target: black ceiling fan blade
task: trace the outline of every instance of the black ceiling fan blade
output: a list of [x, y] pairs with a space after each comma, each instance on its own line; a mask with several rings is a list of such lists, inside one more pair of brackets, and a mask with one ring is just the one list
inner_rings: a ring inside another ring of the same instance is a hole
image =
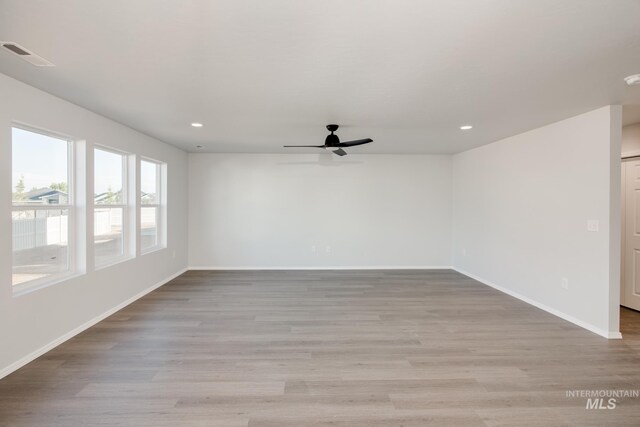
[[343, 156], [347, 154], [348, 153], [340, 148], [337, 148], [339, 149], [333, 151], [334, 154], [341, 156]]
[[318, 146], [306, 145], [285, 145], [282, 147], [287, 148], [325, 148], [325, 146], [323, 145]]
[[372, 142], [373, 142], [373, 140], [369, 138], [357, 140], [342, 142], [338, 145], [341, 147], [349, 147], [366, 144]]

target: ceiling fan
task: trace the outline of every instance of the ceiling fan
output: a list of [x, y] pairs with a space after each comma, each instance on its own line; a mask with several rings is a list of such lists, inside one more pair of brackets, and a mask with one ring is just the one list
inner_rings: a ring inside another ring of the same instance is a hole
[[347, 152], [343, 150], [343, 148], [366, 144], [374, 141], [369, 138], [363, 139], [344, 142], [340, 142], [339, 137], [333, 133], [339, 128], [339, 125], [334, 124], [330, 124], [325, 127], [332, 133], [326, 137], [324, 145], [312, 146], [314, 145], [284, 145], [285, 148], [301, 147], [308, 148], [322, 148], [331, 151], [336, 155], [343, 156], [347, 154]]

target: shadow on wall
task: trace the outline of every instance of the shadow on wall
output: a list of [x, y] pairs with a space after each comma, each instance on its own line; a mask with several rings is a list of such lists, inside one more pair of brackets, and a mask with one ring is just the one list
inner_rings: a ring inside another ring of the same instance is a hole
[[277, 165], [312, 165], [326, 167], [338, 167], [353, 164], [361, 164], [365, 162], [359, 161], [352, 161], [343, 159], [336, 155], [329, 153], [319, 153], [317, 161], [305, 162], [278, 162]]
[[622, 157], [640, 156], [640, 105], [623, 106], [623, 116], [622, 123], [623, 121], [622, 138]]

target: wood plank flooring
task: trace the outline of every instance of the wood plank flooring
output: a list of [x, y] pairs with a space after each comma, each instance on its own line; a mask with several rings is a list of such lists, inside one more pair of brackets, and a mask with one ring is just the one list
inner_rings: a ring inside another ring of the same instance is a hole
[[640, 426], [640, 398], [619, 399], [615, 409], [586, 410], [586, 398], [567, 398], [566, 390], [640, 390], [640, 313], [622, 309], [623, 340], [607, 340], [452, 271], [336, 271], [188, 272], [0, 381], [0, 426], [81, 426], [104, 425], [149, 426], [405, 426]]

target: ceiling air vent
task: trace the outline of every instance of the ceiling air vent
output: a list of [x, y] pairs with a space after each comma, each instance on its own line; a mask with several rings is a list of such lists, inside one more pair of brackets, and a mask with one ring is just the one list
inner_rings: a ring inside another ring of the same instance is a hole
[[0, 46], [6, 50], [18, 56], [33, 65], [42, 67], [51, 66], [55, 66], [52, 63], [17, 44], [12, 42], [0, 42]]

